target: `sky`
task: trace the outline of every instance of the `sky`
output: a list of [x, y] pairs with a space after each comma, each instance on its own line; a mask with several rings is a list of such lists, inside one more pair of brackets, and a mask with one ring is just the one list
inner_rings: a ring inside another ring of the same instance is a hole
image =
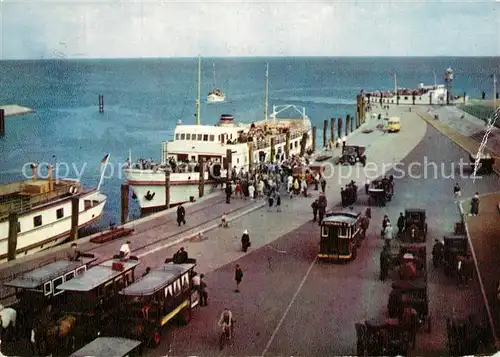
[[0, 59], [81, 58], [189, 57], [200, 55], [207, 57], [250, 56], [500, 56], [500, 0], [470, 1], [419, 0], [409, 1], [342, 1], [243, 1], [231, 0], [221, 1], [207, 0], [203, 1], [111, 0], [0, 0]]

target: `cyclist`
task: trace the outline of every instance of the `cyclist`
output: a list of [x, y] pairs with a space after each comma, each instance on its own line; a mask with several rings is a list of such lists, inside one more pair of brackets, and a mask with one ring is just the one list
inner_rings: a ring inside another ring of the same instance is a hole
[[229, 340], [233, 339], [232, 338], [233, 326], [233, 320], [231, 311], [226, 307], [223, 311], [220, 317], [219, 322], [219, 326], [221, 326], [224, 332], [226, 328], [228, 328], [229, 334]]

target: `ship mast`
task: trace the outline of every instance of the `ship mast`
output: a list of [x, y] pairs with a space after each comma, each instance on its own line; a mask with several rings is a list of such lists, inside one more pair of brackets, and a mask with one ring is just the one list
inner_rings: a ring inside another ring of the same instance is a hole
[[265, 98], [264, 118], [265, 121], [269, 120], [268, 119], [268, 85], [269, 83], [268, 78], [269, 74], [268, 73], [268, 63], [266, 63], [266, 70], [265, 75], [266, 79]]
[[199, 54], [198, 56], [198, 74], [197, 91], [196, 110], [196, 124], [200, 126], [200, 109], [201, 99], [200, 101], [201, 93], [201, 58]]
[[213, 63], [213, 87], [215, 90], [216, 86], [216, 80], [215, 67], [215, 63]]

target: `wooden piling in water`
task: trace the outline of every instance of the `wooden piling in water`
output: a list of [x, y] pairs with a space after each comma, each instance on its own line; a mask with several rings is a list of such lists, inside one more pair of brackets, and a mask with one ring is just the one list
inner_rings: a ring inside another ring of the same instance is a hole
[[[312, 149], [314, 153], [316, 150], [316, 141], [317, 127], [315, 126], [313, 126], [312, 131]], [[288, 149], [289, 147], [289, 139], [288, 141]]]
[[354, 121], [355, 123], [354, 117], [351, 117], [350, 115], [351, 130], [351, 134], [354, 130]]
[[127, 184], [122, 184], [121, 187], [121, 206], [120, 204], [121, 210], [120, 218], [121, 225], [123, 225], [128, 222], [129, 208], [129, 185]]
[[205, 178], [204, 176], [205, 170], [206, 164], [205, 166], [205, 161], [201, 160], [200, 159], [199, 166], [199, 171], [200, 169], [199, 178], [199, 184], [198, 188], [199, 192], [199, 198], [202, 198], [204, 195]]
[[324, 149], [327, 145], [327, 134], [328, 124], [328, 120], [324, 120], [323, 138], [323, 147]]
[[75, 196], [71, 197], [71, 223], [70, 240], [75, 242], [78, 238], [79, 215], [79, 198], [78, 196]]
[[227, 169], [227, 174], [226, 181], [229, 183], [231, 179], [232, 165], [232, 149], [227, 149], [226, 151]]
[[[291, 134], [289, 130], [286, 133], [285, 151], [286, 160], [290, 158], [290, 144]], [[313, 130], [315, 129], [314, 127]]]
[[99, 113], [103, 113], [104, 111], [104, 100], [103, 95], [99, 95], [98, 97], [99, 105]]
[[345, 136], [348, 136], [349, 132], [350, 119], [350, 115], [346, 115], [345, 124]]
[[332, 143], [333, 145], [335, 142], [334, 134], [335, 128], [335, 118], [331, 118], [330, 121], [330, 140]]
[[9, 223], [8, 240], [8, 261], [15, 260], [16, 258], [17, 242], [17, 238], [19, 229], [18, 224], [18, 216], [17, 212], [10, 212], [8, 218]]
[[273, 163], [275, 159], [276, 154], [275, 151], [275, 137], [271, 137], [270, 142], [271, 148], [270, 155], [270, 159], [271, 163]]
[[167, 169], [165, 169], [165, 209], [168, 209], [170, 206], [170, 171]]
[[5, 135], [5, 111], [4, 109], [0, 109], [0, 137], [4, 137]]
[[249, 142], [248, 144], [249, 160], [249, 171], [250, 173], [253, 167], [253, 154], [254, 156], [253, 149], [253, 142]]
[[337, 129], [338, 139], [342, 139], [342, 118], [340, 118], [342, 117], [338, 118], [337, 123]]
[[308, 134], [304, 132], [300, 143], [300, 156], [303, 157], [305, 153], [306, 149], [307, 140], [308, 138]]

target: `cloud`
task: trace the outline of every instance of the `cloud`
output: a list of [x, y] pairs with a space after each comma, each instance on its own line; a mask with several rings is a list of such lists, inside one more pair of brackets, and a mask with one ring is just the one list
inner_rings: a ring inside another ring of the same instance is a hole
[[230, 56], [315, 55], [319, 56], [408, 55], [500, 55], [500, 23], [498, 3], [492, 2], [475, 3], [414, 1], [410, 2], [343, 2], [273, 1], [269, 2], [208, 0], [183, 2], [133, 1], [56, 1], [40, 0], [36, 2], [4, 0], [1, 4], [1, 58], [82, 57], [96, 58], [111, 57], [158, 57], [181, 56]]

